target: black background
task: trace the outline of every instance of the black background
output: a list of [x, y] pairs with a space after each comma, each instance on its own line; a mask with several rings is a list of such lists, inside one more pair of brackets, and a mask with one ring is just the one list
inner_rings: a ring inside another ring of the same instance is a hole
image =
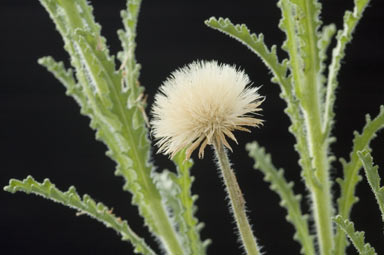
[[[105, 145], [94, 140], [94, 133], [89, 127], [89, 120], [79, 114], [79, 108], [73, 100], [65, 95], [63, 86], [35, 62], [40, 56], [51, 55], [56, 59], [69, 62], [61, 39], [49, 17], [37, 0], [1, 0], [0, 5], [1, 80], [0, 91], [0, 139], [1, 151], [0, 186], [5, 186], [10, 178], [23, 178], [30, 174], [40, 181], [48, 177], [62, 190], [74, 184], [81, 195], [86, 193], [114, 208], [116, 214], [128, 219], [130, 225], [140, 236], [144, 236], [152, 247], [156, 247], [135, 208], [130, 205], [130, 194], [122, 190], [123, 179], [113, 175], [115, 165], [105, 154]], [[211, 16], [230, 17], [234, 23], [246, 23], [252, 31], [264, 33], [266, 43], [281, 45], [285, 35], [277, 28], [280, 14], [275, 1], [268, 0], [250, 1], [156, 1], [144, 0], [138, 28], [137, 60], [142, 64], [141, 82], [145, 87], [151, 104], [156, 89], [172, 70], [197, 59], [216, 59], [221, 62], [239, 65], [246, 70], [254, 84], [263, 86], [259, 92], [268, 97], [263, 105], [265, 126], [248, 134], [237, 134], [240, 144], [230, 156], [246, 199], [250, 218], [259, 241], [267, 254], [299, 254], [299, 245], [292, 240], [293, 228], [285, 220], [286, 211], [278, 205], [279, 199], [262, 179], [262, 174], [252, 169], [252, 162], [243, 148], [247, 141], [257, 140], [271, 152], [276, 166], [285, 168], [287, 179], [296, 181], [295, 191], [303, 193], [305, 189], [300, 179], [297, 155], [292, 148], [294, 139], [287, 129], [289, 122], [283, 111], [285, 104], [279, 97], [279, 87], [270, 82], [270, 74], [259, 59], [238, 42], [206, 27], [202, 22]], [[130, 245], [121, 241], [113, 231], [85, 216], [76, 217], [74, 211], [38, 197], [18, 193], [14, 195], [0, 191], [0, 254], [133, 254]], [[348, 46], [347, 53], [339, 78], [340, 84], [336, 106], [337, 119], [334, 131], [338, 141], [331, 146], [337, 156], [348, 157], [354, 130], [362, 130], [365, 112], [376, 116], [384, 94], [383, 71], [384, 51], [383, 47], [384, 3], [378, 0], [373, 0], [355, 34], [353, 43]], [[196, 160], [192, 173], [196, 178], [192, 192], [199, 194], [197, 217], [207, 225], [202, 232], [203, 238], [211, 238], [213, 242], [208, 250], [209, 254], [241, 254], [234, 233], [234, 224], [226, 206], [225, 194], [212, 159], [212, 151], [208, 149], [204, 160]], [[367, 240], [376, 247], [379, 254], [384, 252], [382, 225], [378, 208], [365, 180], [356, 188], [361, 201], [354, 207], [352, 217], [359, 230], [367, 230]], [[121, 27], [119, 10], [125, 7], [125, 0], [105, 1], [93, 1], [96, 19], [103, 27], [102, 34], [107, 38], [112, 54], [121, 49], [115, 30]], [[353, 0], [324, 1], [322, 16], [326, 24], [333, 22], [340, 28], [344, 11], [353, 7]], [[383, 133], [373, 143], [375, 161], [384, 169], [384, 158]], [[158, 168], [172, 168], [172, 164], [164, 156], [154, 155]], [[340, 163], [334, 162], [333, 176], [340, 176]], [[333, 190], [336, 197], [339, 193], [336, 185]], [[279, 51], [280, 57], [286, 57], [285, 52]], [[355, 254], [354, 249], [349, 249], [348, 254]], [[308, 210], [308, 204], [303, 202], [304, 209]]]

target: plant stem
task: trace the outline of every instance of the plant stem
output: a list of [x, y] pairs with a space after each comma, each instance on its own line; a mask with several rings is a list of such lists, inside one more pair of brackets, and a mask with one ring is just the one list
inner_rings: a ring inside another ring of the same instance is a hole
[[320, 64], [318, 55], [317, 40], [317, 30], [313, 15], [316, 11], [316, 4], [311, 0], [304, 0], [303, 3], [304, 18], [304, 28], [307, 39], [307, 45], [305, 54], [309, 57], [307, 65], [304, 72], [304, 80], [302, 81], [305, 87], [302, 103], [305, 122], [307, 133], [307, 141], [312, 162], [312, 166], [315, 171], [315, 181], [311, 189], [311, 193], [313, 204], [313, 212], [315, 221], [317, 237], [321, 255], [331, 255], [334, 247], [334, 237], [332, 221], [333, 210], [332, 206], [331, 183], [329, 179], [329, 173], [328, 144], [325, 135], [322, 131], [322, 120], [323, 108], [321, 99], [321, 83], [318, 77]]
[[307, 138], [310, 154], [313, 160], [312, 162], [312, 166], [315, 170], [315, 177], [316, 179], [311, 189], [311, 193], [313, 204], [313, 211], [315, 220], [316, 230], [318, 240], [320, 249], [320, 254], [325, 255], [331, 255], [331, 252], [334, 246], [332, 223], [332, 218], [333, 210], [331, 202], [332, 198], [330, 190], [331, 186], [329, 178], [329, 165], [327, 155], [327, 147], [322, 130], [320, 110], [318, 95], [316, 86], [314, 86], [316, 80], [314, 79], [310, 82], [312, 86], [308, 86], [309, 94], [305, 97], [308, 98], [307, 102], [304, 106], [304, 115], [307, 132]]
[[232, 210], [243, 245], [245, 250], [248, 255], [260, 255], [259, 247], [257, 246], [256, 239], [253, 234], [245, 212], [245, 201], [235, 176], [231, 168], [229, 160], [224, 148], [222, 144], [218, 144], [215, 140], [214, 145], [215, 152], [218, 160], [219, 167], [226, 187], [226, 190], [230, 199], [230, 203]]
[[[130, 144], [131, 151], [134, 159], [137, 159], [137, 173], [143, 181], [146, 194], [145, 199], [147, 199], [147, 207], [146, 209], [154, 223], [148, 226], [151, 231], [153, 231], [160, 240], [168, 255], [183, 255], [184, 253], [180, 241], [177, 237], [176, 231], [172, 224], [164, 206], [161, 200], [161, 197], [155, 185], [147, 174], [145, 160], [140, 156], [136, 144]], [[116, 89], [110, 78], [110, 84], [111, 96], [116, 106], [116, 112], [120, 118], [125, 128], [122, 132], [126, 136], [128, 141], [135, 141], [133, 131], [129, 128], [130, 125], [126, 115], [124, 102], [120, 100], [121, 94]], [[61, 5], [64, 9], [67, 18], [72, 27], [73, 31], [84, 26], [78, 9], [75, 1], [71, 1], [61, 0]], [[85, 73], [81, 71], [77, 74], [81, 84], [85, 84], [84, 89], [88, 95], [92, 95], [90, 87], [86, 86], [87, 82]], [[98, 108], [96, 103], [92, 96], [89, 96], [89, 103], [92, 104], [94, 109]], [[73, 61], [78, 67], [82, 66], [80, 62], [76, 57]], [[72, 56], [76, 56], [74, 47], [69, 45]], [[77, 70], [82, 70], [81, 68], [77, 68]], [[103, 132], [107, 134], [108, 130]], [[115, 138], [111, 138], [112, 141]]]
[[183, 255], [184, 253], [182, 247], [181, 247], [174, 228], [172, 226], [166, 213], [163, 205], [160, 200], [157, 199], [152, 201], [150, 206], [153, 213], [152, 216], [156, 224], [157, 229], [158, 233], [158, 237], [169, 255]]

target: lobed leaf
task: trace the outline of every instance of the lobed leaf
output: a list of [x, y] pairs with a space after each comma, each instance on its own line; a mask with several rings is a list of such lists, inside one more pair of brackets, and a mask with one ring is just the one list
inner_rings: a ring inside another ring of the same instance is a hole
[[[326, 87], [322, 85], [326, 84], [326, 78], [324, 74], [325, 71], [327, 67], [326, 64], [327, 56], [327, 52], [329, 47], [336, 32], [336, 27], [333, 23], [328, 25], [323, 27], [319, 35], [318, 45], [319, 51], [320, 66], [319, 75], [320, 83], [319, 81], [320, 91], [320, 95], [322, 99], [325, 97], [326, 93]], [[325, 104], [321, 104], [321, 109], [323, 113], [325, 109]], [[328, 135], [330, 134], [325, 134]]]
[[364, 149], [363, 151], [358, 151], [357, 153], [360, 160], [363, 166], [367, 180], [374, 194], [380, 209], [382, 217], [383, 223], [384, 221], [384, 187], [380, 186], [381, 179], [378, 172], [378, 166], [373, 165], [373, 159], [368, 149]]
[[[318, 78], [320, 75], [320, 54], [318, 46], [319, 36], [318, 30], [321, 24], [321, 21], [319, 17], [321, 12], [321, 4], [316, 0], [281, 0], [278, 4], [282, 12], [282, 19], [280, 22], [280, 27], [283, 32], [285, 32], [287, 39], [283, 45], [283, 47], [288, 53], [290, 57], [291, 69], [294, 79], [296, 92], [296, 96], [302, 99], [304, 105], [306, 100], [310, 100], [311, 95], [317, 95], [316, 91], [320, 90], [320, 86]], [[308, 95], [303, 95], [310, 91]]]
[[248, 28], [244, 24], [238, 25], [234, 25], [228, 18], [226, 19], [221, 18], [217, 19], [213, 17], [205, 21], [206, 25], [223, 33], [226, 34], [242, 43], [258, 56], [259, 56], [266, 66], [270, 69], [274, 76], [277, 83], [284, 87], [284, 90], [290, 90], [290, 83], [287, 77], [287, 61], [280, 63], [276, 52], [276, 47], [274, 44], [270, 49], [266, 46], [264, 42], [264, 38], [263, 34], [256, 35], [251, 33]]
[[138, 84], [139, 73], [140, 69], [140, 65], [136, 61], [135, 57], [136, 41], [136, 32], [138, 17], [139, 12], [141, 4], [141, 0], [131, 0], [127, 2], [127, 9], [122, 11], [121, 15], [123, 22], [124, 28], [117, 31], [122, 45], [123, 51], [118, 53], [118, 58], [121, 62], [120, 71], [121, 69], [124, 80], [124, 86], [130, 90], [129, 104], [137, 103], [137, 100], [143, 92], [143, 87]]
[[300, 195], [295, 195], [293, 191], [293, 182], [287, 182], [284, 177], [284, 170], [282, 169], [277, 170], [273, 165], [271, 161], [271, 156], [265, 152], [265, 149], [259, 146], [256, 142], [247, 144], [246, 148], [249, 152], [249, 156], [255, 160], [254, 168], [260, 170], [264, 175], [264, 180], [270, 183], [270, 188], [278, 194], [281, 200], [280, 205], [286, 209], [288, 214], [286, 219], [291, 223], [292, 223], [296, 231], [294, 239], [302, 245], [301, 253], [306, 255], [315, 254], [313, 238], [310, 234], [308, 224], [308, 215], [303, 215], [301, 209], [300, 203], [301, 197]]
[[306, 139], [304, 124], [304, 120], [300, 111], [300, 107], [299, 102], [293, 93], [293, 90], [291, 82], [292, 78], [287, 76], [287, 70], [288, 63], [285, 59], [281, 64], [279, 61], [276, 52], [276, 47], [273, 45], [270, 51], [263, 41], [263, 35], [251, 34], [247, 27], [244, 24], [240, 25], [233, 25], [230, 20], [221, 18], [217, 19], [213, 17], [205, 21], [206, 25], [212, 28], [220, 31], [236, 39], [248, 47], [252, 51], [261, 58], [266, 65], [271, 71], [274, 77], [271, 80], [280, 85], [281, 91], [282, 91], [280, 95], [287, 103], [287, 107], [285, 111], [290, 118], [292, 124], [289, 129], [291, 133], [295, 136], [297, 143], [295, 147], [301, 158], [299, 163], [303, 170], [302, 175], [307, 181], [306, 183], [312, 187], [316, 180], [311, 164], [311, 159], [308, 150]]
[[303, 86], [302, 82], [303, 80], [304, 60], [302, 51], [303, 43], [298, 34], [303, 32], [303, 27], [294, 19], [298, 17], [300, 9], [290, 0], [280, 0], [277, 5], [281, 9], [282, 15], [282, 19], [280, 20], [279, 27], [286, 35], [286, 39], [281, 47], [289, 54], [289, 66], [293, 80], [293, 85], [296, 97], [302, 98], [302, 94]]
[[22, 180], [11, 179], [8, 186], [4, 187], [4, 190], [13, 193], [20, 191], [30, 194], [30, 193], [41, 196], [45, 198], [72, 208], [80, 212], [78, 214], [86, 214], [89, 216], [102, 223], [109, 228], [112, 228], [122, 236], [122, 240], [128, 241], [133, 245], [135, 253], [139, 253], [145, 255], [153, 255], [155, 254], [142, 238], [138, 237], [131, 229], [125, 220], [124, 221], [119, 217], [115, 216], [110, 209], [101, 203], [96, 203], [89, 195], [84, 195], [82, 199], [77, 193], [75, 187], [71, 186], [68, 191], [63, 192], [56, 188], [54, 184], [51, 183], [49, 179], [45, 179], [43, 183], [36, 182], [30, 175], [26, 179]]
[[335, 114], [333, 110], [336, 98], [336, 94], [335, 92], [338, 85], [337, 77], [341, 66], [341, 62], [345, 56], [345, 52], [346, 46], [352, 39], [352, 35], [358, 23], [362, 17], [363, 13], [365, 9], [369, 4], [370, 0], [354, 0], [354, 8], [353, 12], [347, 11], [345, 12], [343, 29], [338, 31], [337, 36], [337, 43], [332, 53], [332, 60], [329, 66], [327, 84], [327, 91], [325, 101], [325, 109], [323, 118], [324, 120], [323, 125], [323, 129], [328, 136], [331, 131]]
[[[151, 178], [151, 174], [154, 168], [150, 161], [150, 143], [147, 137], [146, 119], [143, 102], [136, 96], [140, 90], [136, 88], [138, 83], [138, 70], [116, 70], [114, 57], [110, 56], [105, 40], [100, 33], [100, 26], [96, 23], [92, 14], [92, 9], [85, 0], [63, 1], [53, 0], [40, 0], [50, 15], [65, 42], [65, 48], [71, 57], [71, 64], [76, 71], [77, 84], [76, 89], [66, 92], [77, 100], [81, 108], [81, 112], [91, 118], [91, 127], [96, 130], [96, 138], [105, 143], [108, 147], [107, 155], [117, 163], [116, 174], [122, 176], [125, 180], [124, 190], [132, 192], [132, 203], [138, 206], [139, 211], [150, 231], [167, 244], [163, 243], [165, 248], [178, 252], [178, 244], [162, 203], [160, 194]], [[137, 21], [137, 15], [139, 7], [139, 0], [127, 5], [126, 15], [137, 14], [125, 19], [126, 27]], [[126, 75], [133, 75], [135, 81], [130, 83], [128, 87], [124, 82]], [[52, 63], [45, 66], [50, 67], [56, 77], [60, 78], [60, 72], [55, 72]], [[130, 52], [134, 55], [134, 48], [128, 46]]]
[[[353, 205], [359, 200], [355, 195], [356, 184], [361, 180], [361, 177], [359, 171], [362, 165], [360, 160], [359, 160], [357, 152], [370, 147], [368, 147], [372, 139], [375, 138], [377, 132], [384, 127], [384, 106], [381, 106], [379, 114], [372, 120], [369, 115], [366, 115], [366, 123], [360, 135], [358, 132], [354, 132], [353, 148], [350, 154], [350, 159], [348, 164], [344, 158], [340, 160], [343, 167], [343, 179], [339, 178], [337, 180], [340, 186], [341, 192], [340, 197], [337, 201], [338, 209], [338, 213], [342, 218], [348, 219]], [[337, 230], [335, 244], [336, 245], [335, 254], [339, 255], [343, 254], [347, 243], [344, 232], [339, 227]]]
[[[327, 61], [327, 51], [329, 47], [333, 37], [335, 35], [336, 31], [336, 26], [333, 24], [329, 24], [331, 25], [324, 26], [320, 34], [318, 44], [320, 61], [321, 67], [320, 72], [322, 75], [326, 67], [325, 64], [326, 59]], [[321, 78], [325, 80], [325, 76]]]
[[185, 160], [185, 151], [181, 151], [176, 154], [173, 160], [177, 167], [177, 174], [171, 172], [166, 170], [161, 173], [154, 175], [156, 182], [174, 223], [182, 240], [184, 250], [184, 254], [198, 255], [202, 255], [206, 254], [206, 249], [211, 240], [201, 241], [199, 233], [205, 224], [199, 223], [197, 219], [194, 215], [197, 209], [194, 203], [197, 199], [197, 195], [192, 195], [191, 188], [194, 178], [191, 176], [189, 171], [193, 164], [192, 160]]
[[365, 243], [364, 239], [364, 232], [362, 232], [356, 231], [353, 222], [349, 221], [349, 220], [344, 218], [340, 215], [336, 216], [333, 221], [337, 224], [340, 229], [342, 229], [352, 242], [355, 247], [359, 253], [361, 255], [376, 255], [375, 249], [368, 243]]
[[193, 255], [202, 255], [206, 254], [207, 247], [212, 241], [208, 239], [201, 242], [200, 232], [204, 226], [204, 223], [198, 221], [198, 220], [195, 216], [197, 209], [195, 202], [198, 198], [198, 195], [193, 195], [191, 191], [194, 177], [190, 175], [190, 170], [193, 165], [193, 160], [185, 160], [185, 151], [181, 151], [174, 156], [173, 160], [176, 165], [177, 171], [177, 175], [178, 176], [174, 175], [174, 180], [177, 184], [179, 188], [177, 195], [178, 199], [181, 203], [183, 208], [181, 215], [186, 223], [186, 227], [183, 231], [188, 237], [190, 241], [190, 245], [191, 249]]

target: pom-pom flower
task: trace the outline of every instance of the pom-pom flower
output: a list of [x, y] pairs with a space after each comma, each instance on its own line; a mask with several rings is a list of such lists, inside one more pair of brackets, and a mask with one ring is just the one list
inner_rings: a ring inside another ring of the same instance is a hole
[[226, 135], [237, 143], [233, 130], [250, 131], [244, 126], [257, 127], [263, 122], [255, 116], [261, 110], [260, 105], [264, 98], [257, 93], [258, 88], [249, 86], [250, 80], [246, 74], [232, 66], [225, 64], [219, 64], [215, 61], [207, 62], [201, 62], [194, 62], [172, 73], [170, 77], [164, 82], [155, 98], [153, 109], [152, 131], [159, 147], [159, 151], [172, 157], [179, 151], [186, 148], [186, 158], [188, 159], [194, 150], [200, 145], [199, 158], [204, 157], [204, 150], [207, 145], [215, 143], [219, 145], [223, 145], [231, 150], [230, 146], [226, 139]]

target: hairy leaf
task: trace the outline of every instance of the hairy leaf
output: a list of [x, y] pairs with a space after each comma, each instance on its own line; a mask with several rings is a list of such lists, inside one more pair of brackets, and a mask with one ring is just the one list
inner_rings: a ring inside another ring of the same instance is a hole
[[149, 247], [142, 238], [138, 237], [131, 229], [128, 225], [126, 221], [114, 215], [111, 210], [101, 203], [96, 203], [89, 195], [84, 195], [82, 199], [77, 193], [75, 187], [71, 186], [68, 191], [63, 192], [58, 189], [46, 178], [43, 183], [36, 182], [30, 175], [26, 179], [22, 180], [11, 179], [8, 186], [4, 187], [4, 190], [13, 193], [20, 191], [30, 194], [30, 193], [41, 196], [45, 198], [72, 208], [78, 211], [79, 215], [86, 214], [100, 222], [105, 224], [108, 228], [112, 228], [122, 236], [122, 240], [128, 241], [133, 245], [135, 253], [139, 253], [145, 255], [153, 255], [155, 254]]
[[293, 80], [294, 87], [295, 93], [295, 97], [302, 98], [303, 83], [302, 85], [303, 78], [304, 62], [302, 50], [302, 46], [303, 42], [297, 34], [302, 33], [303, 29], [300, 24], [296, 22], [295, 18], [299, 15], [297, 6], [289, 0], [281, 0], [278, 2], [278, 6], [281, 10], [282, 14], [282, 19], [280, 20], [279, 27], [285, 33], [287, 38], [283, 43], [282, 47], [289, 55], [289, 66]]
[[345, 53], [346, 46], [352, 39], [352, 35], [358, 23], [362, 17], [363, 12], [368, 5], [371, 0], [355, 0], [354, 2], [355, 4], [353, 12], [346, 11], [344, 17], [344, 24], [343, 29], [338, 31], [337, 36], [337, 44], [333, 50], [332, 55], [332, 60], [328, 70], [327, 89], [325, 107], [324, 116], [323, 129], [328, 136], [331, 131], [332, 125], [333, 125], [334, 113], [333, 109], [336, 96], [335, 92], [338, 85], [337, 78], [341, 66], [341, 62], [344, 57]]
[[[306, 100], [311, 100], [312, 95], [317, 95], [316, 91], [320, 89], [318, 77], [320, 77], [320, 66], [318, 42], [319, 38], [318, 30], [321, 24], [320, 18], [321, 6], [317, 0], [280, 0], [278, 4], [282, 12], [282, 18], [280, 22], [280, 27], [283, 32], [285, 32], [287, 39], [283, 45], [283, 47], [288, 53], [290, 57], [290, 67], [294, 78], [296, 95], [306, 104]], [[311, 92], [304, 96], [309, 91]]]
[[[326, 78], [324, 75], [324, 73], [327, 67], [326, 64], [327, 56], [327, 52], [333, 38], [336, 32], [336, 27], [334, 24], [332, 24], [325, 26], [322, 29], [318, 43], [320, 63], [319, 78], [319, 90], [322, 101], [325, 96], [326, 92], [326, 87], [322, 85], [326, 84]], [[324, 111], [325, 105], [321, 103], [321, 109], [323, 113]]]
[[[348, 219], [353, 205], [359, 200], [355, 195], [355, 190], [357, 183], [361, 180], [361, 176], [359, 175], [359, 171], [362, 165], [358, 157], [357, 152], [360, 151], [369, 146], [371, 140], [375, 137], [377, 132], [384, 127], [384, 106], [381, 106], [379, 114], [372, 120], [369, 115], [366, 115], [366, 123], [361, 134], [355, 131], [353, 143], [353, 148], [350, 154], [350, 160], [348, 163], [343, 159], [340, 160], [343, 167], [343, 179], [340, 178], [336, 180], [339, 183], [341, 191], [340, 197], [337, 201], [338, 207], [338, 212], [343, 218]], [[335, 252], [339, 255], [343, 254], [346, 246], [346, 240], [344, 232], [338, 228], [335, 243], [336, 247]]]
[[226, 34], [242, 43], [246, 46], [253, 52], [260, 57], [267, 67], [270, 69], [274, 76], [277, 83], [284, 87], [285, 91], [290, 89], [290, 83], [286, 76], [287, 74], [287, 65], [286, 60], [280, 63], [277, 56], [276, 51], [276, 47], [274, 44], [270, 49], [266, 46], [264, 42], [264, 38], [263, 34], [256, 35], [251, 33], [248, 28], [244, 24], [238, 25], [234, 25], [229, 19], [225, 19], [221, 18], [217, 19], [213, 17], [209, 18], [211, 19], [205, 21], [205, 24], [210, 27]]
[[[129, 55], [129, 64], [122, 69], [116, 70], [114, 57], [110, 56], [106, 42], [100, 33], [100, 26], [95, 22], [92, 11], [86, 0], [63, 1], [55, 0], [40, 0], [50, 15], [65, 42], [65, 47], [71, 58], [71, 64], [76, 71], [77, 85], [69, 87], [67, 93], [75, 98], [80, 105], [82, 113], [91, 118], [91, 127], [96, 130], [96, 138], [105, 143], [108, 147], [107, 155], [117, 163], [116, 174], [122, 176], [125, 180], [124, 190], [130, 191], [133, 195], [132, 203], [138, 206], [140, 215], [142, 215], [145, 223], [153, 234], [163, 241], [164, 248], [171, 253], [179, 253], [181, 248], [175, 235], [175, 231], [167, 218], [165, 209], [162, 203], [160, 194], [151, 178], [151, 174], [154, 168], [150, 161], [150, 143], [147, 137], [146, 119], [143, 101], [137, 96], [143, 90], [138, 87], [138, 66], [134, 57], [134, 43], [135, 35], [131, 33], [136, 26], [140, 1], [133, 1], [127, 4], [127, 9], [122, 15], [126, 32], [122, 31], [131, 44], [123, 39], [124, 58]], [[44, 65], [61, 81], [63, 68], [57, 69], [57, 65], [54, 61], [41, 60]], [[128, 76], [135, 80], [126, 81]]]
[[[124, 189], [132, 192], [134, 204], [138, 205], [140, 214], [144, 217], [148, 226], [156, 233], [157, 231], [152, 214], [157, 212], [149, 208], [151, 199], [155, 199], [157, 204], [160, 204], [160, 196], [150, 177], [152, 166], [147, 163], [149, 156], [149, 143], [146, 137], [146, 130], [143, 118], [140, 118], [140, 113], [136, 106], [131, 104], [131, 108], [127, 108], [127, 99], [121, 91], [121, 76], [116, 72], [113, 58], [109, 56], [106, 47], [102, 49], [97, 38], [101, 36], [93, 33], [100, 30], [90, 31], [91, 27], [99, 28], [88, 20], [89, 26], [82, 28], [84, 22], [77, 21], [78, 16], [83, 18], [80, 14], [74, 15], [80, 9], [73, 7], [77, 3], [65, 3], [65, 5], [57, 5], [53, 16], [61, 15], [61, 20], [66, 20], [66, 24], [73, 26], [65, 36], [69, 42], [67, 49], [72, 58], [72, 64], [77, 71], [77, 77], [81, 88], [76, 91], [81, 96], [81, 100], [75, 97], [75, 94], [68, 91], [68, 94], [73, 95], [82, 108], [82, 112], [91, 118], [91, 127], [97, 130], [96, 138], [104, 142], [109, 148], [107, 155], [118, 163], [116, 174], [124, 177], [126, 181]], [[133, 119], [140, 119], [142, 124], [134, 123]], [[46, 66], [54, 63], [45, 60]], [[55, 70], [52, 64], [49, 69]], [[77, 26], [77, 22], [82, 24]]]
[[184, 254], [198, 255], [202, 255], [206, 254], [206, 249], [211, 240], [201, 241], [199, 233], [205, 224], [199, 223], [194, 214], [197, 208], [194, 204], [197, 198], [197, 195], [192, 195], [191, 188], [194, 178], [191, 176], [189, 171], [193, 164], [192, 160], [185, 160], [185, 149], [176, 154], [173, 160], [177, 167], [177, 175], [167, 170], [155, 175], [156, 182], [174, 223], [177, 227], [179, 235], [182, 239]]
[[297, 143], [295, 147], [301, 158], [299, 163], [303, 170], [302, 173], [303, 177], [308, 180], [307, 184], [311, 186], [317, 181], [312, 171], [311, 160], [308, 151], [304, 126], [304, 120], [300, 111], [300, 107], [299, 102], [293, 93], [293, 90], [291, 82], [291, 77], [287, 77], [287, 67], [288, 63], [285, 59], [282, 63], [280, 63], [276, 54], [276, 47], [273, 45], [270, 51], [263, 41], [263, 35], [251, 34], [248, 28], [244, 24], [240, 25], [233, 25], [230, 20], [221, 18], [217, 19], [213, 17], [204, 22], [211, 28], [216, 29], [236, 39], [245, 45], [263, 60], [266, 65], [271, 71], [274, 77], [271, 80], [280, 85], [281, 91], [282, 91], [280, 95], [287, 103], [287, 107], [285, 111], [290, 118], [292, 124], [289, 129], [291, 133], [295, 136]]
[[271, 161], [271, 156], [265, 152], [265, 149], [261, 147], [255, 142], [247, 144], [247, 149], [250, 155], [255, 161], [254, 169], [259, 169], [264, 175], [264, 180], [270, 183], [271, 189], [277, 193], [281, 200], [280, 205], [286, 209], [288, 214], [286, 219], [291, 223], [292, 223], [296, 230], [296, 233], [293, 238], [298, 241], [302, 245], [301, 253], [306, 255], [315, 254], [313, 238], [309, 233], [308, 220], [308, 215], [303, 215], [301, 209], [300, 203], [301, 197], [300, 195], [295, 195], [293, 191], [293, 182], [287, 182], [284, 177], [284, 170], [282, 169], [277, 170], [273, 165]]
[[338, 215], [338, 216], [334, 218], [334, 222], [338, 225], [338, 227], [344, 231], [352, 242], [355, 247], [359, 253], [361, 255], [376, 255], [375, 249], [368, 243], [365, 243], [364, 232], [362, 232], [356, 231], [353, 222], [349, 221], [349, 220], [342, 217], [342, 216]]
[[117, 30], [123, 49], [124, 50], [118, 53], [118, 57], [121, 63], [120, 69], [124, 78], [124, 84], [126, 87], [125, 89], [130, 89], [130, 95], [128, 104], [144, 103], [141, 107], [145, 107], [145, 102], [140, 100], [144, 89], [141, 85], [140, 87], [138, 81], [139, 76], [140, 66], [136, 61], [135, 57], [136, 41], [135, 43], [136, 36], [136, 32], [138, 17], [139, 12], [141, 4], [141, 0], [131, 0], [127, 2], [127, 9], [121, 12], [121, 16], [123, 20], [124, 29]]
[[190, 169], [192, 168], [193, 162], [192, 160], [185, 160], [185, 151], [181, 151], [176, 154], [173, 160], [176, 165], [177, 169], [177, 175], [178, 176], [174, 175], [173, 179], [176, 184], [177, 182], [179, 192], [177, 194], [178, 199], [181, 203], [183, 207], [181, 214], [186, 224], [186, 227], [183, 231], [188, 237], [190, 244], [191, 250], [193, 255], [206, 254], [206, 250], [208, 246], [212, 241], [208, 239], [202, 242], [199, 234], [203, 227], [204, 227], [204, 223], [197, 221], [199, 220], [195, 217], [195, 213], [197, 209], [195, 202], [199, 196], [193, 195], [191, 190], [194, 177], [190, 175]]
[[380, 186], [381, 179], [378, 172], [378, 166], [373, 165], [373, 159], [369, 151], [369, 150], [366, 149], [362, 151], [358, 151], [357, 153], [365, 171], [365, 174], [367, 178], [367, 180], [374, 194], [380, 209], [382, 217], [383, 223], [384, 221], [384, 187]]

